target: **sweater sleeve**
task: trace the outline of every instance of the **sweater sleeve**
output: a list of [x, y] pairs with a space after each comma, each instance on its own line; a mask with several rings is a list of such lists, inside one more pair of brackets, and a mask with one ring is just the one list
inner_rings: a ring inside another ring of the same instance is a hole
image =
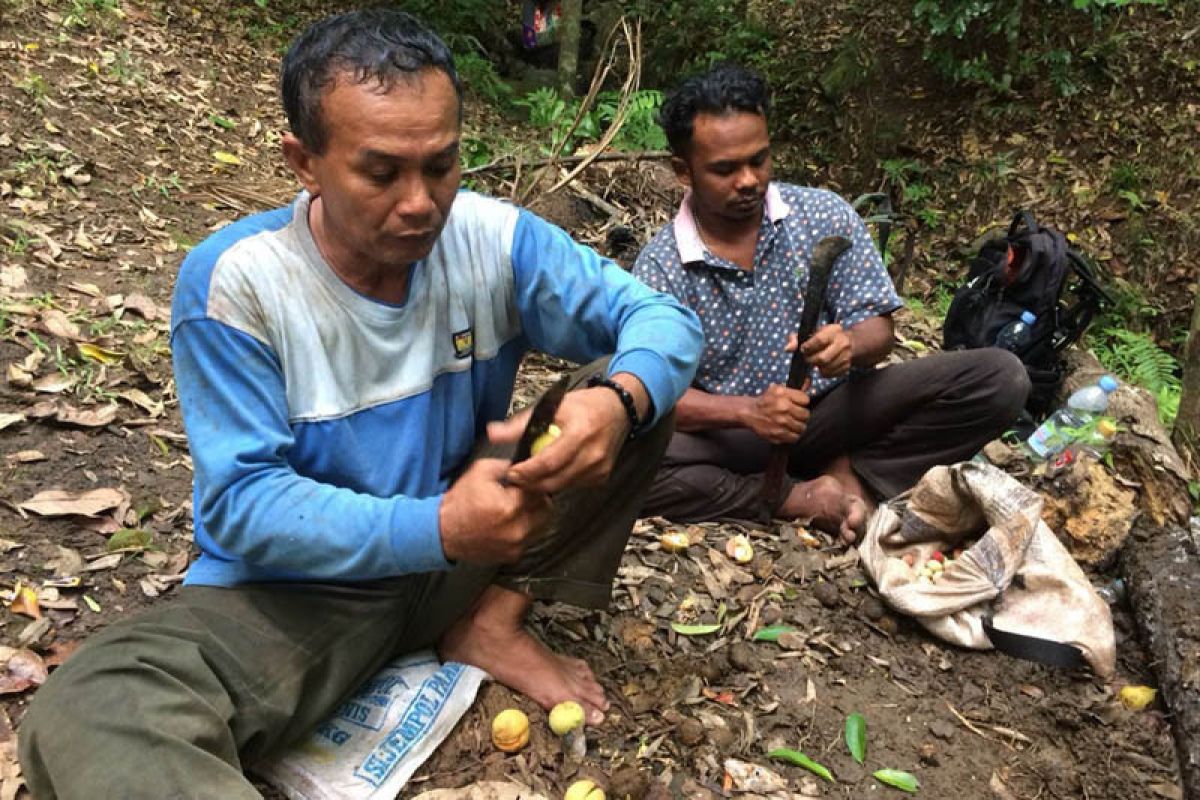
[[671, 409], [690, 384], [696, 369], [702, 346], [702, 332], [695, 314], [670, 296], [647, 287], [614, 262], [573, 241], [564, 231], [527, 211], [521, 211], [514, 230], [512, 253], [517, 303], [523, 326], [532, 345], [553, 355], [583, 363], [611, 354], [609, 373], [627, 372], [639, 377], [650, 395], [656, 420]]
[[440, 541], [438, 514], [441, 497], [376, 497], [314, 480], [296, 472], [287, 458], [294, 439], [289, 425], [284, 380], [277, 355], [263, 342], [222, 322], [197, 318], [177, 325], [172, 337], [175, 376], [195, 469], [194, 512], [199, 543], [212, 544], [219, 553], [286, 576], [316, 579], [368, 579], [449, 568]]

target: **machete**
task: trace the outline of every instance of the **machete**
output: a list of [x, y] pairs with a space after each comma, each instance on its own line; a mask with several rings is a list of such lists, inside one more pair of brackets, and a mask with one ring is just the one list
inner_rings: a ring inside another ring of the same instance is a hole
[[[828, 282], [834, 263], [851, 245], [849, 240], [840, 236], [828, 236], [821, 239], [814, 248], [811, 255], [808, 281], [804, 295], [804, 305], [797, 333], [797, 347], [792, 356], [786, 386], [790, 389], [798, 389], [802, 387], [809, 372], [808, 361], [801, 347], [816, 331], [823, 306]], [[783, 480], [790, 452], [790, 444], [777, 444], [772, 448], [760, 491], [766, 518], [770, 519], [783, 500]]]
[[531, 455], [532, 446], [539, 436], [547, 432], [567, 391], [570, 381], [570, 375], [564, 375], [547, 390], [535, 404], [529, 420], [518, 443], [512, 462], [516, 464], [528, 459]]

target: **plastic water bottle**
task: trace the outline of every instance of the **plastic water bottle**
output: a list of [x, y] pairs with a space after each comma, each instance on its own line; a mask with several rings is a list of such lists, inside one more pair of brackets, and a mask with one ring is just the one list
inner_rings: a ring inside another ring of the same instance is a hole
[[1020, 317], [1004, 326], [997, 335], [995, 342], [996, 347], [1019, 353], [1026, 347], [1031, 338], [1036, 317], [1031, 311], [1026, 310], [1021, 313]]
[[1052, 467], [1052, 473], [1056, 473], [1082, 458], [1086, 457], [1098, 462], [1102, 460], [1110, 448], [1118, 428], [1112, 419], [1105, 417], [1098, 420], [1093, 429], [1074, 441], [1054, 457]]
[[1085, 433], [1084, 426], [1095, 417], [1104, 414], [1108, 405], [1108, 395], [1119, 386], [1113, 377], [1105, 375], [1096, 384], [1079, 389], [1070, 396], [1065, 406], [1058, 409], [1030, 436], [1026, 443], [1027, 450], [1034, 457], [1041, 460], [1048, 460], [1060, 453]]

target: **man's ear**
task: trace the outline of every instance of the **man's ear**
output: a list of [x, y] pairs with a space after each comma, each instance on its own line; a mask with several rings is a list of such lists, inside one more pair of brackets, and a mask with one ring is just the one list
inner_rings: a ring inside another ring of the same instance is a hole
[[692, 188], [692, 181], [690, 168], [686, 159], [680, 156], [671, 156], [671, 165], [675, 175], [680, 184], [687, 188]]
[[291, 131], [283, 134], [281, 142], [284, 157], [290, 167], [310, 194], [315, 196], [320, 194], [320, 184], [314, 169], [317, 156], [309, 151], [299, 139]]

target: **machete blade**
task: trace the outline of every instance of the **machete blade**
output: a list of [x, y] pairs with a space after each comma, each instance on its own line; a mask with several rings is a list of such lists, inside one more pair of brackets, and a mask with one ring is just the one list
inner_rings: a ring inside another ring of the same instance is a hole
[[535, 404], [529, 420], [517, 446], [512, 463], [517, 464], [529, 458], [533, 444], [539, 436], [547, 432], [567, 391], [570, 381], [570, 375], [564, 375], [543, 394]]

